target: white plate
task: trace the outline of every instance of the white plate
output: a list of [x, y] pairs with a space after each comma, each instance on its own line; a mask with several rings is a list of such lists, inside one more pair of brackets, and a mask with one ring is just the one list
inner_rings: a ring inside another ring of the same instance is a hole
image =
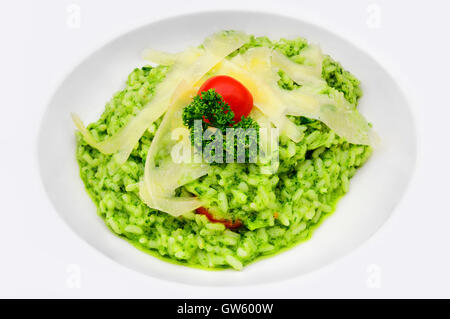
[[[43, 120], [39, 140], [39, 159], [41, 175], [47, 192], [57, 211], [78, 235], [107, 256], [130, 268], [158, 278], [187, 283], [206, 285], [242, 285], [282, 280], [308, 272], [331, 262], [353, 250], [364, 242], [382, 226], [393, 212], [407, 186], [414, 168], [416, 156], [416, 135], [411, 111], [395, 80], [369, 55], [331, 32], [295, 19], [271, 14], [250, 12], [210, 12], [185, 15], [148, 24], [118, 37], [92, 54], [76, 67], [58, 88], [49, 105]], [[142, 252], [112, 233], [96, 213], [96, 208], [85, 191], [75, 158], [74, 126], [70, 119], [70, 112], [76, 112], [88, 123], [96, 119], [102, 112], [106, 101], [123, 86], [127, 76], [132, 69], [147, 64], [141, 58], [142, 50], [149, 47], [176, 52], [190, 45], [198, 45], [207, 35], [222, 29], [235, 29], [258, 35], [266, 35], [274, 39], [282, 37], [291, 38], [300, 36], [320, 45], [325, 53], [330, 54], [361, 80], [364, 92], [359, 108], [381, 137], [382, 143], [368, 162], [351, 181], [350, 192], [340, 201], [336, 212], [315, 231], [311, 240], [281, 254], [255, 263], [247, 267], [241, 272], [231, 271], [211, 272], [170, 264]]]

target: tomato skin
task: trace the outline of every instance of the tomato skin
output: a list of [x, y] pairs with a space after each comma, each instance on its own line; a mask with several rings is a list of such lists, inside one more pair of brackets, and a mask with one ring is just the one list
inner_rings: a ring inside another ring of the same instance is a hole
[[219, 76], [214, 76], [205, 81], [199, 89], [198, 94], [201, 95], [201, 92], [207, 91], [210, 89], [215, 89], [215, 91], [221, 95], [224, 100], [230, 107], [234, 114], [234, 119], [235, 123], [239, 122], [243, 116], [247, 117], [251, 111], [253, 107], [253, 97], [248, 89], [241, 83], [235, 79], [229, 76], [223, 75], [217, 75]]
[[242, 226], [242, 222], [238, 220], [234, 221], [226, 220], [215, 219], [213, 215], [205, 208], [204, 207], [200, 207], [196, 209], [196, 213], [204, 215], [212, 222], [219, 223], [223, 223], [226, 228], [231, 229], [240, 228], [238, 227]]

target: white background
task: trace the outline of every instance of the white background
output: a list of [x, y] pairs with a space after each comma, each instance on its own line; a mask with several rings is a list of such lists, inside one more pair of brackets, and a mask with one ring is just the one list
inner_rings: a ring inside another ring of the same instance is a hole
[[[242, 1], [136, 1], [41, 0], [4, 2], [0, 11], [0, 36], [1, 42], [0, 77], [2, 94], [0, 120], [0, 297], [69, 297], [228, 298], [380, 297], [450, 297], [450, 213], [449, 204], [450, 156], [449, 129], [450, 105], [449, 101], [450, 45], [448, 40], [450, 3], [445, 1], [349, 1]], [[135, 26], [173, 15], [213, 9], [242, 9], [274, 12], [296, 17], [332, 30], [368, 52], [390, 71], [405, 91], [415, 115], [419, 139], [419, 151], [416, 171], [407, 193], [391, 218], [378, 233], [353, 253], [326, 267], [304, 276], [278, 283], [260, 285], [234, 288], [198, 287], [163, 281], [134, 272], [106, 258], [77, 237], [59, 217], [46, 196], [41, 184], [37, 165], [36, 144], [40, 121], [49, 99], [58, 84], [77, 62], [104, 43]], [[80, 26], [76, 28], [69, 18], [73, 8], [80, 9]]]

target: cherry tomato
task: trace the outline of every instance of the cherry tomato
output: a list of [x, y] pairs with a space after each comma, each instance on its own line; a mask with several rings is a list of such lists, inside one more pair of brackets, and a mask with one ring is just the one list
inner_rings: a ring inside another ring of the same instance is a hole
[[234, 229], [239, 227], [242, 226], [242, 222], [238, 220], [234, 221], [218, 219], [214, 218], [214, 217], [206, 208], [202, 207], [196, 209], [196, 213], [204, 215], [212, 222], [220, 223], [224, 224], [225, 227], [229, 229]]
[[209, 89], [213, 89], [222, 96], [224, 100], [230, 107], [234, 114], [234, 119], [235, 123], [239, 122], [242, 116], [248, 116], [253, 106], [253, 98], [251, 94], [247, 88], [241, 83], [235, 79], [229, 76], [223, 75], [218, 75], [210, 78], [202, 84], [198, 92], [201, 96], [201, 92], [208, 91]]

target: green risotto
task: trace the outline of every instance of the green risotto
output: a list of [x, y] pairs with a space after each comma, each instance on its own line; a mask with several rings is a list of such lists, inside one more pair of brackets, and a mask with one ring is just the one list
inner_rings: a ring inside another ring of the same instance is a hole
[[[279, 144], [279, 168], [276, 173], [262, 174], [258, 163], [239, 164], [235, 163], [212, 165], [208, 174], [179, 188], [177, 192], [181, 194], [193, 194], [204, 203], [204, 207], [213, 212], [218, 219], [239, 220], [242, 224], [240, 228], [227, 229], [224, 224], [210, 221], [207, 216], [191, 212], [178, 217], [149, 208], [139, 197], [139, 183], [142, 179], [148, 150], [161, 120], [154, 122], [140, 139], [125, 164], [119, 165], [113, 156], [103, 154], [87, 144], [81, 134], [77, 133], [77, 158], [80, 168], [80, 174], [89, 194], [97, 206], [99, 215], [113, 232], [127, 240], [138, 248], [153, 255], [175, 263], [208, 269], [234, 268], [238, 270], [261, 257], [272, 255], [309, 238], [315, 228], [324, 218], [335, 210], [337, 202], [349, 189], [350, 179], [371, 154], [371, 146], [351, 144], [336, 134], [321, 122], [304, 117], [289, 117], [304, 133], [298, 144], [281, 134]], [[170, 66], [144, 67], [133, 70], [127, 79], [125, 88], [116, 94], [107, 104], [99, 120], [89, 125], [88, 130], [99, 142], [116, 133], [130, 121], [142, 109], [155, 93], [155, 86], [162, 81], [169, 70]], [[325, 56], [322, 66], [322, 76], [331, 90], [337, 90], [343, 93], [346, 100], [355, 106], [362, 94], [358, 80], [329, 56]], [[300, 54], [309, 44], [303, 39], [272, 41], [265, 37], [251, 37], [249, 42], [231, 54], [229, 58], [245, 52], [251, 47], [274, 47], [299, 65], [304, 62]], [[278, 85], [285, 90], [295, 90], [300, 86], [280, 70]]]

